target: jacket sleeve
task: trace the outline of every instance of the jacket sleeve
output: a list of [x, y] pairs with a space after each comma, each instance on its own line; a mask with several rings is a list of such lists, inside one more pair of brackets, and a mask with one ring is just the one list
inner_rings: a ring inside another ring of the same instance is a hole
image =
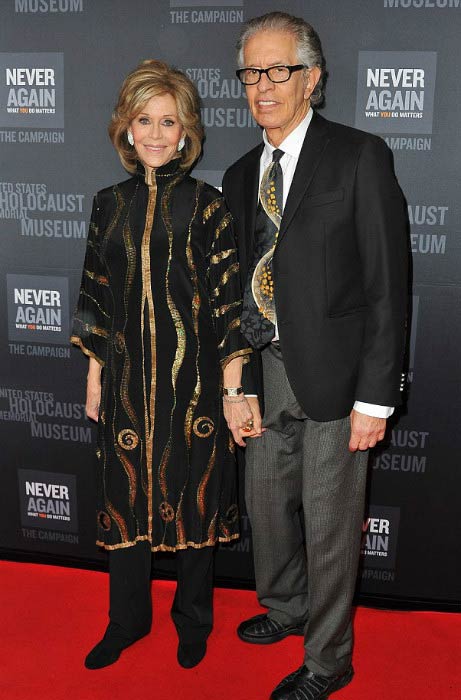
[[223, 197], [218, 196], [204, 209], [203, 222], [208, 228], [208, 239], [210, 243], [208, 253], [208, 264], [207, 275], [210, 303], [214, 325], [218, 341], [218, 351], [223, 369], [235, 357], [244, 356], [244, 362], [248, 362], [248, 356], [252, 351], [240, 331], [240, 321], [242, 301], [237, 250], [232, 227], [232, 217], [225, 204]]
[[[261, 375], [260, 358], [260, 351], [253, 349], [242, 369], [242, 384], [245, 394], [254, 395], [261, 395], [262, 392], [259, 379]], [[232, 184], [233, 177], [227, 170], [223, 178], [222, 189], [225, 200], [232, 212], [232, 208], [231, 201], [232, 200], [231, 193], [233, 189]], [[242, 271], [240, 270], [241, 287], [244, 288], [245, 281], [242, 277]], [[243, 233], [236, 231], [236, 237], [239, 241]]]
[[100, 213], [97, 197], [94, 198], [92, 213], [88, 233], [86, 251], [79, 294], [76, 308], [73, 319], [71, 342], [80, 347], [85, 354], [96, 359], [103, 367], [106, 361], [107, 343], [111, 326], [111, 308], [110, 281], [101, 252], [102, 235], [99, 227]]
[[405, 348], [408, 307], [408, 233], [406, 203], [393, 171], [391, 152], [381, 139], [373, 137], [364, 142], [358, 161], [355, 185], [355, 227], [362, 266], [363, 287], [368, 309], [356, 390], [356, 400], [377, 405], [394, 406], [401, 402], [403, 357]]

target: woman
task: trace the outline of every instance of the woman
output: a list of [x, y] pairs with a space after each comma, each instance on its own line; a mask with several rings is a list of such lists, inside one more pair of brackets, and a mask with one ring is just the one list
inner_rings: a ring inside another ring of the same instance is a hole
[[89, 357], [86, 414], [98, 422], [98, 544], [109, 551], [110, 591], [110, 621], [104, 637], [88, 655], [84, 664], [93, 670], [116, 662], [122, 650], [150, 631], [152, 615], [150, 592], [151, 551], [177, 551], [178, 585], [171, 613], [179, 635], [178, 660], [183, 667], [193, 667], [203, 658], [212, 624], [212, 556], [214, 543], [230, 541], [239, 536], [233, 446], [226, 423], [226, 418], [239, 443], [239, 428], [251, 429], [251, 411], [240, 389], [241, 367], [249, 351], [239, 331], [241, 301], [238, 280], [238, 266], [230, 219], [220, 192], [186, 174], [201, 151], [202, 132], [197, 91], [186, 76], [158, 61], [144, 61], [125, 81], [108, 132], [125, 168], [134, 175], [130, 179], [96, 194], [72, 339]]

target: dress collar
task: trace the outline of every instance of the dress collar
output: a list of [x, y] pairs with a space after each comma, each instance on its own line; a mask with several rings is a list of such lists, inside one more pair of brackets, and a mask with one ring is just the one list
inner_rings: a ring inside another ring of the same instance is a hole
[[137, 161], [136, 168], [136, 175], [144, 179], [147, 184], [152, 184], [158, 177], [166, 178], [181, 174], [185, 174], [185, 171], [181, 170], [180, 166], [182, 158], [178, 157], [169, 161], [163, 165], [153, 169], [151, 174], [152, 182], [148, 182], [146, 169], [140, 161]]

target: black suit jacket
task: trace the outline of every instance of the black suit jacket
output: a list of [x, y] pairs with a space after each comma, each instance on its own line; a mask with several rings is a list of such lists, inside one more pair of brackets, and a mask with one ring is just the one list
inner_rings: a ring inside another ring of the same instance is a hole
[[[349, 415], [355, 400], [394, 407], [400, 402], [408, 297], [408, 249], [406, 204], [393, 171], [391, 151], [379, 137], [331, 122], [314, 113], [306, 135], [285, 207], [273, 263], [275, 298], [281, 349], [288, 378], [297, 400], [307, 415], [317, 421], [329, 421]], [[260, 159], [263, 148], [262, 143], [233, 164], [224, 175], [223, 192], [235, 222], [243, 287], [252, 261]], [[243, 382], [245, 391], [263, 396], [260, 353], [255, 351], [245, 368]]]

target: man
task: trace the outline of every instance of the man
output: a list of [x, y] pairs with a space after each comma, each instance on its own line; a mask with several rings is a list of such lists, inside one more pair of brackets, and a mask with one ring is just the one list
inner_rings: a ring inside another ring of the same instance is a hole
[[276, 11], [247, 22], [239, 41], [239, 79], [245, 84], [250, 110], [263, 131], [263, 143], [238, 160], [224, 175], [223, 191], [235, 221], [244, 291], [241, 330], [255, 349], [244, 372], [243, 387], [252, 407], [253, 419], [246, 427], [246, 500], [253, 531], [256, 582], [259, 601], [269, 612], [241, 623], [237, 633], [246, 642], [268, 644], [292, 634], [305, 635], [306, 653], [302, 667], [284, 678], [271, 695], [272, 700], [322, 700], [351, 681], [353, 675], [351, 609], [358, 562], [366, 477], [368, 449], [384, 438], [387, 419], [400, 399], [407, 304], [407, 255], [405, 202], [393, 173], [390, 151], [380, 138], [323, 119], [311, 108], [321, 102], [325, 63], [318, 34], [303, 20]]

